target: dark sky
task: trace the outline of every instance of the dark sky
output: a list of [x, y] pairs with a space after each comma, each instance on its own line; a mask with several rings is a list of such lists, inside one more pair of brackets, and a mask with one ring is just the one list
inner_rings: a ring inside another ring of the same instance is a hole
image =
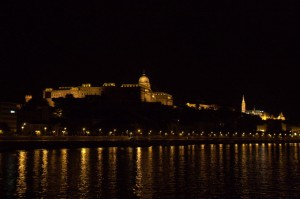
[[155, 91], [164, 91], [174, 95], [175, 102], [188, 101], [203, 101], [231, 105], [239, 109], [243, 93], [245, 95], [248, 108], [262, 109], [276, 114], [282, 110], [287, 117], [300, 117], [299, 77], [300, 11], [299, 1], [217, 1], [207, 0], [194, 3], [186, 1], [100, 1], [9, 1], [0, 8], [0, 40], [1, 94], [0, 99], [21, 100], [26, 93], [40, 94], [45, 87], [76, 86], [87, 82], [97, 86], [105, 82], [126, 83], [136, 83], [144, 69]]

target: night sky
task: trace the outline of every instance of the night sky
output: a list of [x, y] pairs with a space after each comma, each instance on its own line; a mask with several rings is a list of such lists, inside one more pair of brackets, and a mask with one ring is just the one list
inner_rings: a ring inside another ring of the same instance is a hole
[[173, 95], [175, 103], [186, 102], [202, 102], [223, 104], [239, 108], [244, 93], [248, 109], [255, 107], [276, 114], [281, 111], [289, 118], [300, 118], [299, 60], [300, 28], [300, 7], [298, 1], [215, 1], [207, 0], [194, 3], [186, 1], [140, 1], [31, 1], [9, 1], [0, 8], [0, 44], [1, 92], [0, 99], [22, 101], [25, 94], [40, 95], [45, 87], [78, 86], [84, 83], [90, 83], [95, 86], [101, 85], [105, 82], [126, 83], [137, 83], [144, 69], [154, 91], [164, 91]]

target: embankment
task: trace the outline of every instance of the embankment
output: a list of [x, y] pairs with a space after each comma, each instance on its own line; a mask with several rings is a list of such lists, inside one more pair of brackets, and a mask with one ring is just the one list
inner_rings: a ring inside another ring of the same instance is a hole
[[145, 147], [161, 145], [163, 146], [180, 145], [214, 144], [230, 144], [253, 143], [300, 143], [300, 138], [248, 138], [226, 137], [220, 137], [216, 138], [208, 137], [186, 137], [180, 136], [176, 137], [154, 136], [149, 137], [145, 136], [132, 137], [122, 136], [0, 136], [0, 150], [19, 150], [23, 149], [64, 148], [80, 148], [85, 147], [89, 148], [94, 147]]

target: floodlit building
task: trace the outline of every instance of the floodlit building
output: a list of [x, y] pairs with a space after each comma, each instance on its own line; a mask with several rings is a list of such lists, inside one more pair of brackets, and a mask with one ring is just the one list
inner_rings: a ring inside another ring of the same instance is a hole
[[199, 110], [219, 110], [220, 108], [221, 107], [215, 104], [199, 104]]
[[72, 87], [60, 87], [57, 89], [50, 88], [46, 88], [43, 92], [43, 98], [47, 100], [51, 106], [54, 106], [54, 101], [51, 99], [58, 98], [65, 98], [68, 96], [72, 96], [75, 98], [84, 98], [88, 96], [104, 96], [108, 98], [115, 99], [113, 100], [119, 99], [119, 101], [138, 101], [151, 103], [158, 102], [164, 105], [173, 106], [173, 98], [170, 94], [163, 92], [156, 92], [152, 91], [150, 82], [148, 77], [143, 73], [139, 80], [137, 84], [123, 84], [120, 86], [118, 86], [114, 83], [105, 83], [101, 86], [97, 87], [93, 87], [88, 83], [80, 85], [82, 86]]
[[282, 112], [277, 116], [277, 117], [262, 110], [252, 109], [254, 110], [247, 110], [246, 108], [246, 104], [245, 99], [243, 94], [241, 106], [241, 112], [246, 114], [255, 115], [259, 116], [262, 120], [269, 120], [267, 119], [275, 120], [285, 120], [285, 117]]
[[206, 104], [200, 103], [202, 104], [190, 103], [186, 103], [186, 107], [187, 106], [190, 108], [194, 108], [200, 110], [219, 110], [220, 108], [220, 106], [215, 104]]

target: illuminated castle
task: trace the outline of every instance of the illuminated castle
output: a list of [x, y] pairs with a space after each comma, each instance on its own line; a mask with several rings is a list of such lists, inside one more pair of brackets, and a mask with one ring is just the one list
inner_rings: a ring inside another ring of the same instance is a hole
[[244, 94], [243, 96], [241, 106], [241, 112], [246, 114], [255, 115], [259, 116], [262, 120], [266, 120], [270, 119], [275, 120], [285, 120], [285, 117], [282, 112], [276, 117], [275, 117], [272, 115], [262, 110], [252, 109], [254, 110], [247, 110], [246, 107], [246, 103], [244, 98]]
[[170, 94], [163, 92], [152, 92], [149, 78], [143, 73], [139, 79], [138, 84], [123, 84], [119, 87], [114, 83], [105, 83], [99, 87], [93, 87], [88, 83], [81, 86], [73, 87], [60, 87], [57, 89], [50, 88], [46, 88], [43, 92], [43, 98], [47, 100], [51, 106], [54, 106], [54, 103], [52, 99], [57, 98], [65, 98], [68, 96], [72, 96], [75, 98], [84, 98], [88, 96], [104, 96], [113, 99], [118, 99], [124, 101], [138, 101], [152, 103], [156, 102], [160, 103], [164, 105], [173, 106], [173, 98]]

